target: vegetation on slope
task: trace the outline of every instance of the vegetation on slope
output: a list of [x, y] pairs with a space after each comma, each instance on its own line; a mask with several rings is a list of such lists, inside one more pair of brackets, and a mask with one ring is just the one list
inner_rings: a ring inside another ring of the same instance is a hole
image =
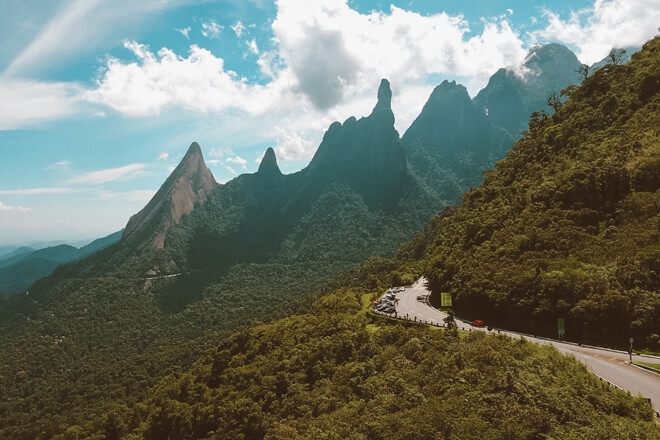
[[554, 348], [477, 332], [460, 339], [429, 328], [397, 325], [384, 320], [366, 327], [371, 319], [362, 312], [362, 296], [374, 297], [361, 289], [344, 289], [320, 299], [308, 314], [293, 316], [268, 324], [254, 326], [230, 336], [211, 349], [188, 372], [174, 371], [152, 389], [146, 402], [117, 402], [106, 406], [104, 413], [93, 421], [68, 427], [57, 439], [215, 439], [387, 439], [518, 439], [541, 438], [634, 439], [659, 438], [660, 430], [653, 420], [653, 410], [646, 401], [605, 385], [573, 359], [559, 354]]
[[556, 113], [551, 117], [538, 113], [533, 114], [528, 131], [493, 171], [486, 172], [484, 184], [464, 195], [462, 205], [443, 219], [426, 257], [428, 275], [434, 292], [452, 292], [458, 315], [539, 334], [556, 335], [557, 318], [566, 318], [566, 337], [575, 340], [624, 345], [631, 335], [638, 343], [657, 349], [660, 316], [660, 42], [658, 38], [649, 42], [625, 65], [607, 65], [586, 79], [581, 87], [566, 89], [567, 101], [550, 100]]

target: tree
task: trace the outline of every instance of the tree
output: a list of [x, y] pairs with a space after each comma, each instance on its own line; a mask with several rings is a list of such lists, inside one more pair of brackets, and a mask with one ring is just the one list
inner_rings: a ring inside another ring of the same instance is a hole
[[621, 64], [623, 57], [626, 53], [626, 49], [612, 49], [609, 54], [607, 58], [609, 64], [613, 65], [617, 65]]
[[589, 75], [590, 67], [590, 66], [586, 64], [582, 64], [576, 71], [582, 78], [583, 81], [586, 80]]
[[446, 326], [445, 335], [449, 337], [458, 337], [458, 327], [456, 323], [454, 318], [454, 314], [453, 310], [449, 309], [446, 316], [443, 321], [444, 321]]
[[553, 92], [547, 99], [547, 104], [554, 109], [555, 113], [561, 108], [562, 104], [560, 96], [555, 92]]

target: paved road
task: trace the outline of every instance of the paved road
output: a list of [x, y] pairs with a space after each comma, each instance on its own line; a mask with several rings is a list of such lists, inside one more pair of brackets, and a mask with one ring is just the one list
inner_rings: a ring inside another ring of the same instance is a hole
[[[660, 413], [660, 375], [626, 364], [629, 354], [595, 347], [585, 347], [574, 344], [525, 335], [525, 338], [536, 343], [552, 345], [564, 354], [570, 354], [589, 368], [592, 372], [622, 389], [630, 392], [634, 395], [641, 395], [650, 399], [655, 411]], [[397, 293], [398, 304], [396, 306], [397, 317], [435, 325], [443, 324], [446, 314], [417, 299], [420, 296], [429, 295], [430, 291], [426, 287], [423, 277], [414, 285], [403, 292]], [[459, 329], [487, 331], [484, 329], [477, 329], [462, 321], [456, 320]], [[633, 355], [633, 361], [646, 362], [658, 362], [646, 357]], [[500, 329], [500, 333], [515, 337], [521, 337], [520, 333], [513, 332]]]

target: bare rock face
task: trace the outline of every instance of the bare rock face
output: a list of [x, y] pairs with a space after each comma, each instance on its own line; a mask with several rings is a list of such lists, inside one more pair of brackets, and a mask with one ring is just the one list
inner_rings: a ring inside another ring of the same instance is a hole
[[199, 144], [193, 142], [181, 162], [145, 207], [138, 213], [132, 216], [127, 224], [122, 237], [123, 242], [137, 242], [139, 249], [149, 248], [162, 249], [164, 245], [165, 234], [170, 227], [180, 222], [183, 216], [190, 213], [196, 206], [204, 203], [214, 189], [218, 185], [211, 172], [206, 165]]

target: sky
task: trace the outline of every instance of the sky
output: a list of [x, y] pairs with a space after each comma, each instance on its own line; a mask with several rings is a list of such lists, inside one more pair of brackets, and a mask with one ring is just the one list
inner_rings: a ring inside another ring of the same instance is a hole
[[660, 4], [657, 0], [558, 0], [544, 3], [527, 0], [415, 0], [393, 1], [363, 0], [52, 0], [0, 0], [2, 38], [0, 42], [0, 245], [26, 243], [32, 240], [78, 240], [104, 236], [121, 229], [132, 215], [140, 210], [159, 188], [193, 141], [199, 142], [206, 160], [217, 181], [223, 183], [243, 173], [255, 172], [267, 147], [274, 147], [282, 172], [293, 172], [306, 167], [331, 122], [370, 114], [381, 77], [390, 79], [397, 130], [402, 134], [420, 111], [434, 86], [446, 79], [464, 84], [473, 97], [499, 68], [519, 69], [530, 47], [556, 41], [571, 48], [583, 63], [591, 64], [604, 58], [613, 47], [640, 46], [659, 32]]

